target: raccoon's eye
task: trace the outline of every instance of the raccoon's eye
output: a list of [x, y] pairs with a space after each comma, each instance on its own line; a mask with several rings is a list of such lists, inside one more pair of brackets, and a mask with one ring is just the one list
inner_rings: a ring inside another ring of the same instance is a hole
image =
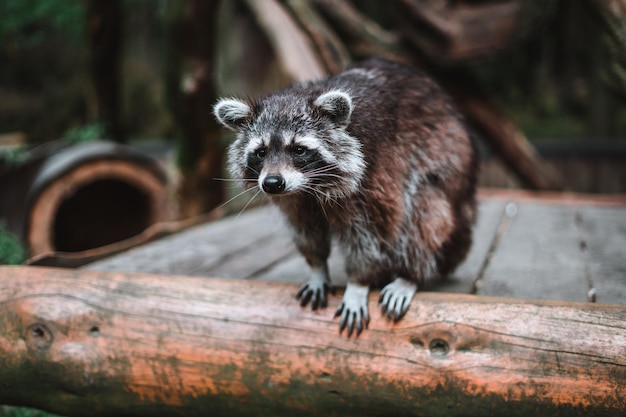
[[255, 154], [255, 156], [259, 158], [263, 158], [266, 156], [267, 150], [264, 148], [260, 148], [256, 150], [254, 154]]
[[308, 150], [306, 147], [302, 146], [296, 146], [293, 150], [293, 154], [296, 156], [301, 157], [306, 156], [308, 152]]

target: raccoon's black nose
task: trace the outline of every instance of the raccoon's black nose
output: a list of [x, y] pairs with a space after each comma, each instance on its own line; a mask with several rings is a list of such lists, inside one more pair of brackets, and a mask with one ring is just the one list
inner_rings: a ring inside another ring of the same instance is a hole
[[266, 177], [263, 181], [262, 186], [263, 190], [267, 193], [274, 194], [278, 194], [282, 193], [285, 189], [286, 184], [284, 178], [279, 175], [271, 175]]

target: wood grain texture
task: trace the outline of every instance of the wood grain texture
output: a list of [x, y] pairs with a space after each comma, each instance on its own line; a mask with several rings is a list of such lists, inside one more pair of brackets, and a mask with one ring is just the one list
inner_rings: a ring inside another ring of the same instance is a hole
[[587, 266], [585, 272], [595, 293], [598, 302], [605, 303], [626, 304], [626, 210], [613, 207], [596, 208], [582, 207], [576, 210], [575, 219], [579, 232], [579, 244], [583, 260]]
[[574, 208], [565, 206], [550, 206], [531, 203], [517, 206], [517, 214], [512, 218], [505, 235], [495, 253], [478, 290], [478, 294], [485, 295], [568, 300], [586, 302], [588, 289], [585, 273], [585, 265], [579, 245], [578, 234], [576, 229]]
[[467, 294], [471, 292], [473, 284], [482, 266], [504, 212], [506, 202], [498, 200], [484, 200], [479, 204], [478, 211], [478, 218], [472, 232], [472, 236], [473, 242], [467, 257], [451, 275], [445, 279], [432, 281], [428, 284], [432, 286], [425, 288], [428, 290], [435, 289], [439, 291], [463, 293]]
[[626, 211], [623, 206], [607, 204], [594, 206], [587, 203], [560, 203], [535, 200], [517, 200], [517, 214], [512, 218], [500, 245], [495, 252], [478, 289], [478, 294], [485, 295], [583, 301], [596, 299], [603, 303], [626, 304]]
[[337, 335], [337, 322], [330, 317], [340, 297], [331, 297], [329, 308], [318, 313], [300, 308], [294, 298], [296, 284], [22, 267], [0, 267], [0, 403], [32, 406], [68, 416], [103, 415], [134, 416], [318, 415], [479, 416], [505, 413], [512, 416], [622, 416], [626, 406], [626, 307], [562, 302], [540, 302], [449, 294], [419, 293], [405, 318], [395, 326], [382, 319], [371, 296], [372, 323], [358, 339]]
[[[162, 274], [189, 275], [217, 275], [211, 272], [225, 262], [225, 257], [239, 255], [261, 244], [281, 230], [281, 219], [275, 209], [266, 206], [248, 210], [244, 215], [231, 217], [221, 221], [195, 226], [179, 233], [128, 251], [111, 258], [89, 264], [86, 268], [107, 271], [140, 272]], [[264, 259], [257, 259], [255, 263], [264, 265]]]

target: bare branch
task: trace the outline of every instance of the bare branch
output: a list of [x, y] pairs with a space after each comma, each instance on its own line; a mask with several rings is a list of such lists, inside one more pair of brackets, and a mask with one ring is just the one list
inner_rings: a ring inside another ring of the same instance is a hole
[[252, 0], [246, 0], [246, 4], [256, 17], [259, 24], [266, 34], [276, 53], [278, 58], [287, 74], [295, 81], [302, 81], [321, 78], [327, 74], [317, 55], [310, 40], [297, 25], [289, 14], [277, 0], [266, 0], [262, 1]]
[[314, 44], [320, 57], [329, 73], [337, 73], [344, 69], [350, 62], [350, 55], [348, 51], [334, 31], [310, 4], [309, 0], [285, 0], [284, 3], [294, 17], [302, 28], [308, 35], [310, 39]]

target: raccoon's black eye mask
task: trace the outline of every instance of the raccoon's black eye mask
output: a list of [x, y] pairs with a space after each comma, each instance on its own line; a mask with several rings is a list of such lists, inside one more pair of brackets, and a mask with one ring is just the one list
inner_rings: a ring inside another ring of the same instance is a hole
[[[305, 146], [299, 145], [291, 145], [286, 148], [288, 153], [294, 159], [294, 163], [298, 162], [303, 163], [309, 163], [319, 158], [318, 152], [309, 148]], [[250, 156], [256, 159], [260, 160], [264, 159], [267, 155], [268, 151], [267, 147], [263, 146], [251, 152]]]
[[260, 159], [262, 159], [266, 156], [267, 152], [267, 149], [264, 147], [258, 149], [253, 152], [254, 156]]

